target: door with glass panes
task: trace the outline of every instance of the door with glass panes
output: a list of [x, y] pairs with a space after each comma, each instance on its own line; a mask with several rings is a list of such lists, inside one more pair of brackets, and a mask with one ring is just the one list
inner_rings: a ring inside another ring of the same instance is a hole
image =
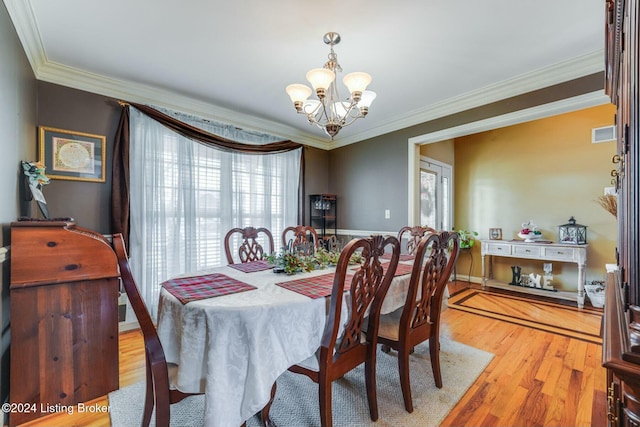
[[420, 166], [420, 225], [427, 226], [440, 230], [451, 230], [453, 225], [453, 199], [452, 166], [426, 157], [421, 157]]

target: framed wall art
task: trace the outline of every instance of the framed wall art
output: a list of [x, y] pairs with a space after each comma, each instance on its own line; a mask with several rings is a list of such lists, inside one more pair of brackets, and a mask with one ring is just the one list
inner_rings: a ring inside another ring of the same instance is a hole
[[98, 182], [105, 182], [106, 156], [106, 136], [97, 135], [41, 126], [39, 130], [39, 160], [46, 168], [47, 176], [52, 179]]
[[489, 231], [489, 236], [491, 240], [501, 240], [502, 238], [502, 229], [500, 228], [490, 228]]

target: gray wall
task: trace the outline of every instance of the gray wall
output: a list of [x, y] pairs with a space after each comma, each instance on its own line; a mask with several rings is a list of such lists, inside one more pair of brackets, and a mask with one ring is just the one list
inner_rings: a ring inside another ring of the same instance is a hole
[[50, 217], [73, 217], [78, 225], [104, 234], [110, 233], [110, 214], [111, 170], [114, 140], [122, 109], [115, 100], [106, 97], [45, 82], [38, 82], [38, 125], [106, 136], [106, 181], [101, 183], [52, 179], [49, 185], [44, 188], [43, 192], [47, 200]]
[[[473, 122], [603, 89], [604, 83], [603, 73], [597, 73], [573, 81], [557, 85], [458, 113], [330, 151], [329, 156], [329, 192], [337, 194], [340, 204], [338, 219], [340, 229], [394, 232], [406, 224], [408, 216], [407, 184], [408, 180], [408, 139], [417, 136]], [[391, 219], [384, 219], [384, 209], [391, 209]]]
[[[5, 7], [4, 3], [0, 3], [0, 65], [0, 92], [2, 99], [0, 106], [0, 185], [0, 223], [2, 227], [0, 238], [1, 246], [9, 246], [9, 226], [20, 214], [19, 188], [21, 176], [20, 160], [36, 160], [36, 81]], [[0, 318], [1, 322], [0, 371], [0, 400], [5, 401], [8, 393], [9, 353], [8, 349], [10, 336], [9, 323], [9, 262], [3, 262], [0, 279], [1, 293]]]
[[303, 201], [305, 211], [304, 224], [309, 224], [309, 195], [316, 194], [329, 193], [329, 181], [328, 177], [329, 163], [329, 154], [327, 151], [311, 147], [304, 147], [305, 165], [305, 197]]

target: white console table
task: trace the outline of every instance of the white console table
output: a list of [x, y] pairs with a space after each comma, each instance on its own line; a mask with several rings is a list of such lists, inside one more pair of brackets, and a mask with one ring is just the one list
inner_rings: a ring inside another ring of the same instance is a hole
[[[538, 292], [538, 288], [519, 287], [504, 284], [494, 281], [490, 257], [489, 263], [485, 262], [486, 256], [495, 257], [504, 257], [573, 263], [578, 265], [578, 281], [577, 304], [579, 308], [584, 308], [585, 293], [587, 250], [588, 244], [580, 245], [549, 243], [526, 243], [522, 241], [488, 240], [481, 240], [482, 275], [482, 287], [495, 286], [513, 289]], [[486, 271], [487, 263], [489, 268], [488, 275]], [[541, 294], [549, 291], [540, 290]]]

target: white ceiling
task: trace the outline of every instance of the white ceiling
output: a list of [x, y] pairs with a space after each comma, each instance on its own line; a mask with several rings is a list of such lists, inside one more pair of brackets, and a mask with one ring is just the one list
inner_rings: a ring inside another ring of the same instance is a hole
[[[340, 0], [233, 0], [145, 0], [4, 0], [37, 79], [131, 101], [160, 105], [275, 134], [318, 147], [341, 146], [483, 104], [604, 70], [604, 0]], [[343, 129], [331, 144], [321, 130], [308, 124], [304, 116], [296, 114], [284, 89], [288, 83], [305, 83], [306, 70], [324, 65], [329, 50], [321, 39], [327, 31], [339, 32], [343, 40], [335, 49], [345, 74], [352, 71], [367, 71], [374, 78], [369, 88], [378, 94], [367, 118]]]

